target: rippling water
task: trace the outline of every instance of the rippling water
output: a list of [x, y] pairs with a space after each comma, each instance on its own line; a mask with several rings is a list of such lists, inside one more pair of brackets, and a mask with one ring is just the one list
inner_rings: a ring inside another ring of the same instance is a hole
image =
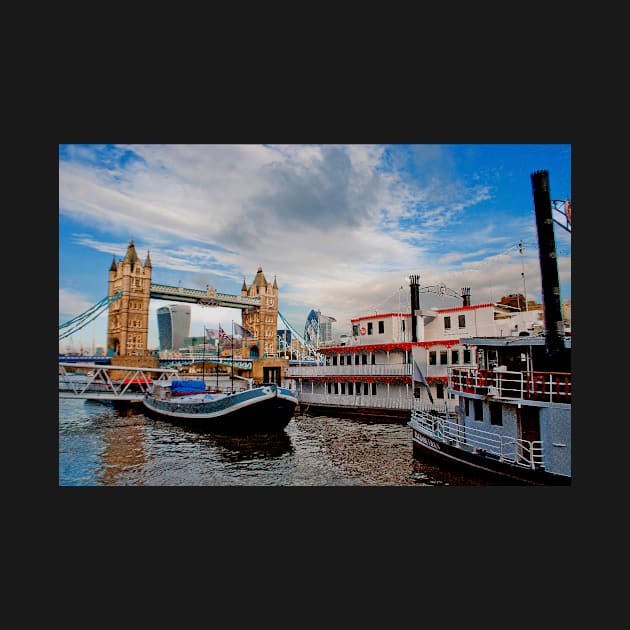
[[294, 417], [282, 433], [251, 436], [222, 436], [198, 432], [145, 416], [139, 408], [120, 412], [112, 404], [92, 401], [59, 399], [59, 486], [200, 486], [373, 486], [500, 485], [497, 481], [450, 469], [431, 460], [422, 461], [412, 455], [411, 429], [407, 425], [299, 415]]

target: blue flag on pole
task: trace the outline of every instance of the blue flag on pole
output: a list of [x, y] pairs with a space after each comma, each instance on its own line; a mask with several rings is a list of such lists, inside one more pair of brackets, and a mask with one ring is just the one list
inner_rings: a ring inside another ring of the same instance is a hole
[[238, 323], [234, 322], [234, 325], [233, 323], [235, 333], [243, 338], [252, 338], [255, 336], [251, 332], [238, 324]]

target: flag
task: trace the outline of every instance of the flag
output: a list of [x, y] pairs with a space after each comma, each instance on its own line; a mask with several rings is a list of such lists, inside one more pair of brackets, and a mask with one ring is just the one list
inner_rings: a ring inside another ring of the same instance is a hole
[[206, 329], [206, 333], [207, 339], [212, 340], [220, 339], [219, 338], [219, 331], [216, 329]]
[[220, 324], [219, 325], [219, 336], [220, 340], [225, 342], [227, 343], [231, 343], [232, 339], [231, 338], [222, 328]]
[[253, 333], [239, 325], [238, 323], [234, 322], [234, 329], [236, 334], [241, 336], [243, 338], [252, 338], [254, 337]]
[[431, 393], [430, 387], [425, 378], [420, 368], [414, 358], [413, 363], [413, 382], [419, 382], [425, 386], [427, 391], [430, 402], [434, 405], [434, 400]]

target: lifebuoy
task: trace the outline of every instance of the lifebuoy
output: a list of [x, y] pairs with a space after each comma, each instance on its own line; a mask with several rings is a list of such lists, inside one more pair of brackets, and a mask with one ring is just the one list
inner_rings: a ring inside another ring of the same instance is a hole
[[366, 333], [366, 329], [365, 327], [361, 327], [360, 331], [362, 335], [365, 335]]

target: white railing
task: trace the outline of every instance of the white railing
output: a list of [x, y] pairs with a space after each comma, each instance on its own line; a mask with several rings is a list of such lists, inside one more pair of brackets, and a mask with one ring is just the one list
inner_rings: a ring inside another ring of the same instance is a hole
[[412, 372], [412, 364], [396, 364], [343, 365], [330, 366], [328, 365], [312, 366], [289, 366], [287, 374], [288, 378], [302, 378], [328, 376], [411, 376]]
[[455, 419], [456, 415], [450, 413], [447, 417], [443, 412], [425, 407], [412, 410], [411, 417], [411, 425], [417, 424], [421, 428], [431, 437], [439, 441], [447, 441], [452, 445], [473, 452], [483, 452], [496, 456], [499, 461], [506, 461], [521, 466], [533, 469], [543, 464], [543, 453], [542, 442], [524, 440], [459, 424]]
[[529, 371], [523, 372], [486, 370], [475, 368], [448, 368], [448, 374], [449, 380], [448, 387], [456, 393], [468, 393], [485, 396], [490, 396], [500, 399], [515, 399], [545, 402], [570, 404], [572, 387], [571, 374], [563, 372], [535, 372]]
[[[59, 363], [59, 396], [63, 398], [94, 398], [127, 400], [133, 398], [137, 398], [150, 390], [153, 382], [172, 379], [178, 377], [178, 370], [166, 368], [154, 368], [131, 366], [99, 366], [87, 363]], [[112, 379], [111, 372], [115, 372], [116, 379]], [[76, 374], [77, 370], [84, 374]]]
[[392, 409], [404, 409], [408, 410], [419, 408], [422, 403], [422, 399], [410, 398], [392, 398], [379, 396], [365, 395], [349, 395], [317, 394], [302, 392], [298, 392], [298, 397], [300, 404], [304, 405], [309, 404], [317, 404], [340, 407], [362, 407]]

